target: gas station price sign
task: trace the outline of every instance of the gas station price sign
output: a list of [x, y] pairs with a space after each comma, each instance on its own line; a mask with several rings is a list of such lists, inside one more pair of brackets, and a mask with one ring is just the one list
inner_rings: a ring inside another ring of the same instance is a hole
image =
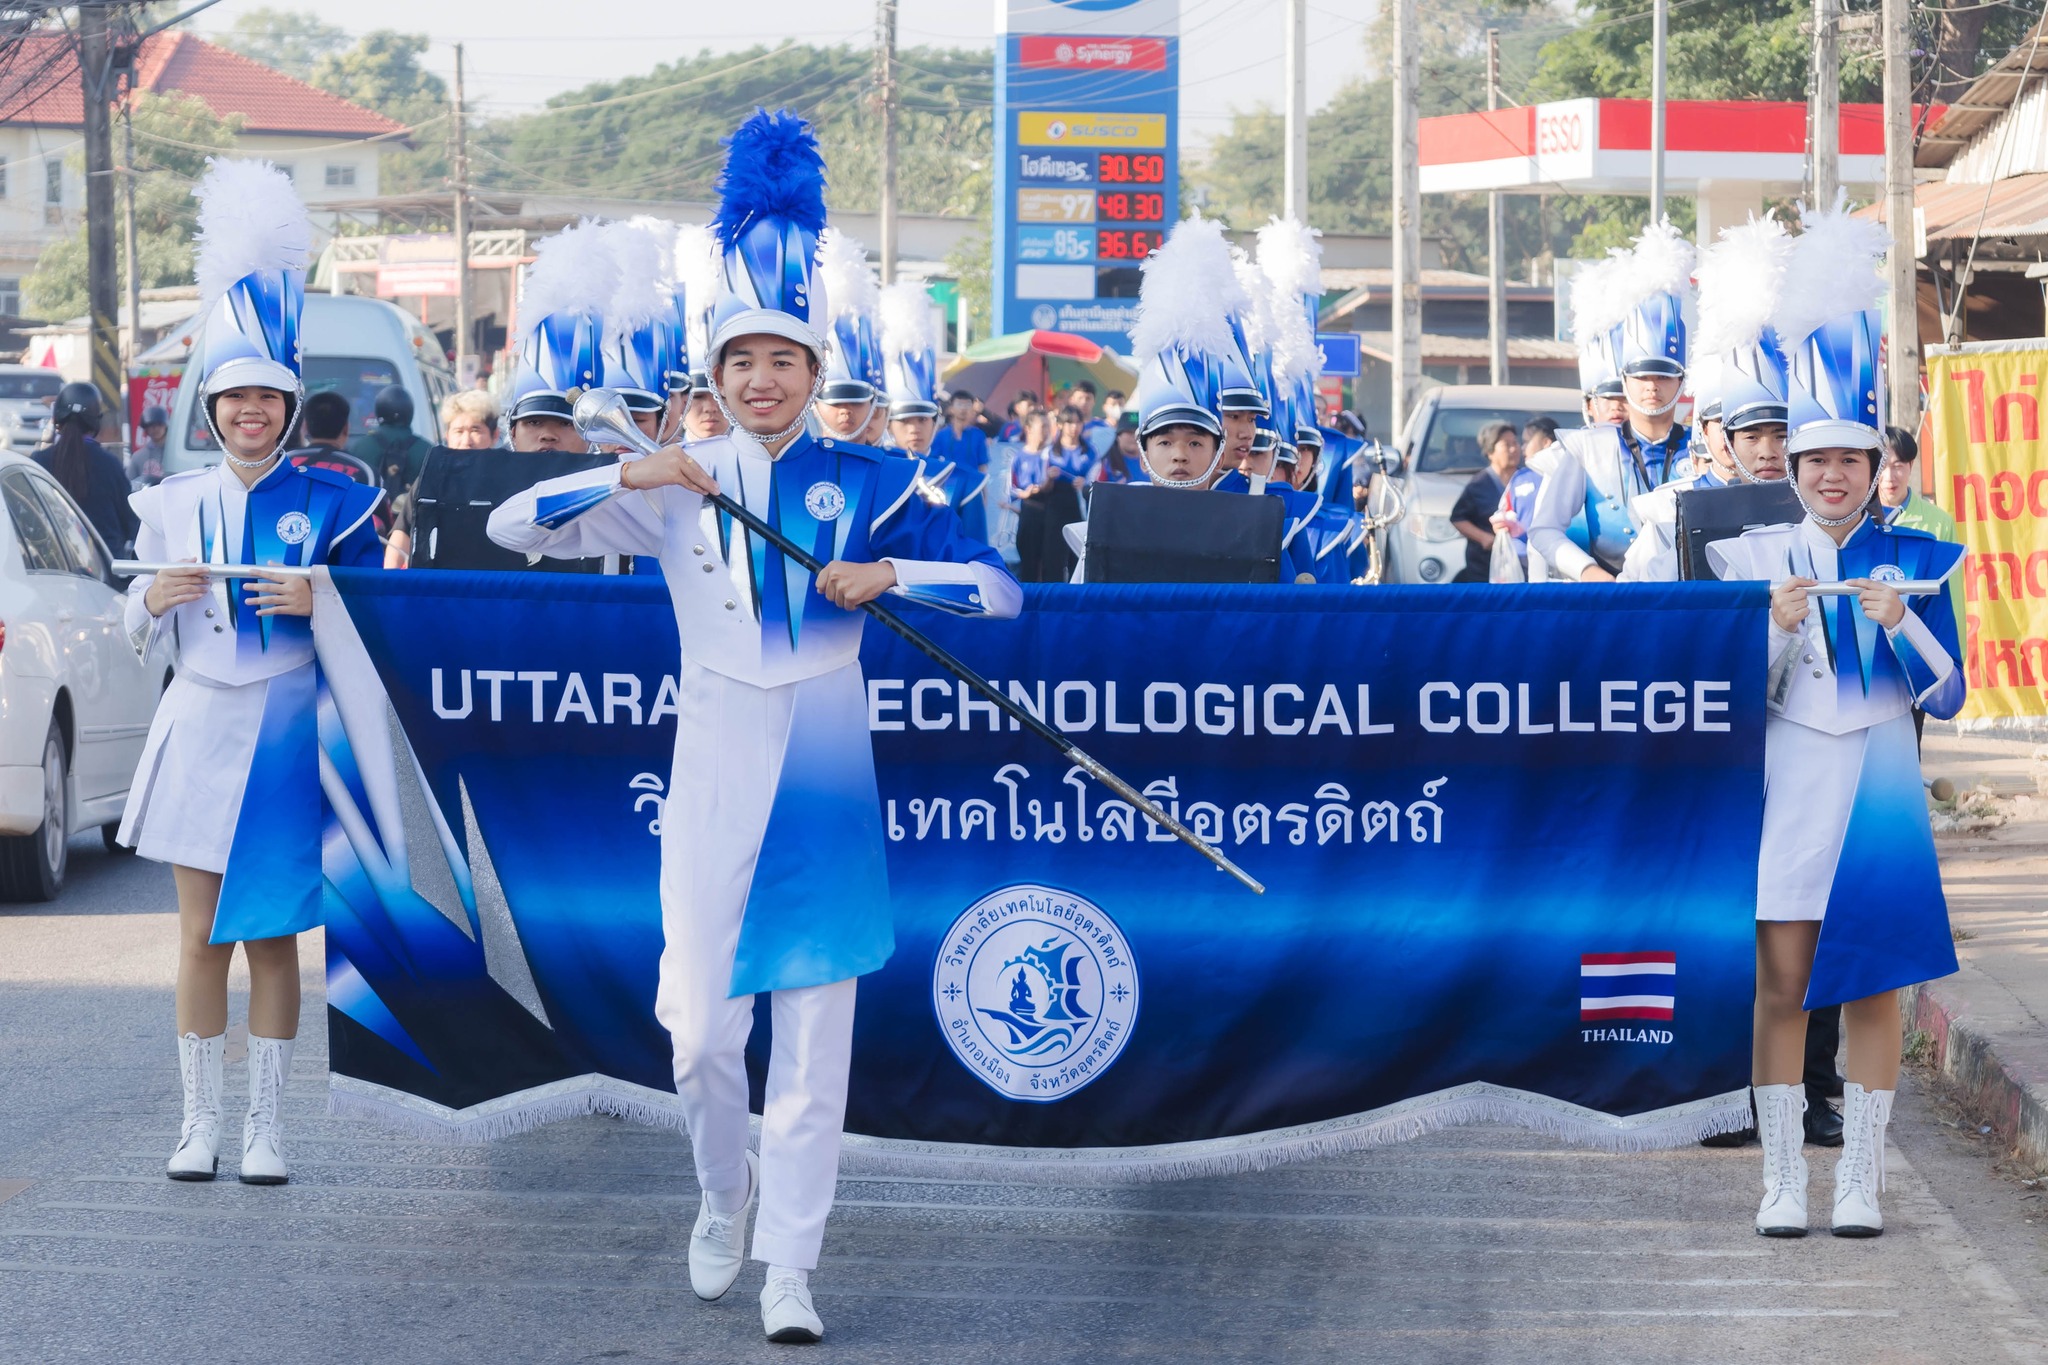
[[1033, 328], [1074, 332], [1127, 353], [1144, 258], [1159, 247], [1178, 212], [1178, 0], [1002, 0], [996, 82], [996, 329], [1003, 334]]

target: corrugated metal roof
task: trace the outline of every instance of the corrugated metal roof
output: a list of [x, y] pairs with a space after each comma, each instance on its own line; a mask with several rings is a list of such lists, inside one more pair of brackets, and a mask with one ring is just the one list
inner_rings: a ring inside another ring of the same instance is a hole
[[[2048, 172], [2014, 176], [1987, 184], [1926, 183], [1915, 187], [1915, 207], [1923, 221], [1928, 244], [1979, 237], [2048, 239]], [[1882, 200], [1859, 211], [1859, 215], [1884, 222]]]

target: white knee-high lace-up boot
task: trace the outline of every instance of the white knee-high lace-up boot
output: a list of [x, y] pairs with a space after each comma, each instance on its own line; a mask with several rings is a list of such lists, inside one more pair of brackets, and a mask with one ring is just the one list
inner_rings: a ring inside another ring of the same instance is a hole
[[1832, 1232], [1837, 1237], [1876, 1237], [1884, 1230], [1877, 1197], [1883, 1188], [1885, 1135], [1895, 1091], [1868, 1090], [1853, 1082], [1845, 1084], [1843, 1101], [1844, 1147], [1835, 1169]]
[[1804, 1237], [1808, 1229], [1807, 1191], [1808, 1167], [1802, 1151], [1804, 1139], [1803, 1115], [1806, 1105], [1803, 1085], [1759, 1085], [1754, 1087], [1755, 1108], [1763, 1151], [1765, 1195], [1755, 1221], [1756, 1232], [1769, 1237]]
[[248, 1041], [250, 1105], [245, 1124], [240, 1180], [247, 1184], [270, 1185], [287, 1183], [289, 1172], [281, 1152], [280, 1109], [283, 1089], [289, 1072], [295, 1040], [260, 1037], [252, 1034]]
[[223, 1064], [225, 1033], [204, 1039], [192, 1032], [178, 1038], [183, 1101], [183, 1117], [179, 1143], [166, 1165], [169, 1178], [182, 1181], [210, 1181], [216, 1178], [222, 1121]]

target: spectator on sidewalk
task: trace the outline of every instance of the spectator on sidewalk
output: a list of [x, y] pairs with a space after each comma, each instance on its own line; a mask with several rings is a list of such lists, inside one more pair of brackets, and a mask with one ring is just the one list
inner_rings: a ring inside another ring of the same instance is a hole
[[1497, 419], [1480, 427], [1477, 442], [1489, 465], [1476, 473], [1464, 488], [1451, 512], [1451, 523], [1467, 540], [1466, 567], [1452, 580], [1457, 583], [1489, 583], [1495, 531], [1492, 522], [1508, 491], [1508, 482], [1522, 467], [1521, 443], [1512, 424]]
[[[296, 464], [333, 470], [370, 487], [379, 487], [377, 474], [372, 467], [349, 451], [350, 406], [346, 398], [330, 389], [308, 395], [299, 423], [300, 444], [286, 451], [286, 458]], [[374, 515], [380, 531], [387, 529], [395, 512], [388, 497]]]
[[444, 435], [443, 444], [451, 450], [480, 450], [499, 447], [500, 410], [497, 402], [487, 393], [477, 390], [468, 390], [451, 395], [443, 404], [440, 413]]
[[141, 522], [129, 502], [130, 488], [122, 462], [100, 444], [95, 435], [102, 426], [103, 409], [98, 390], [91, 383], [75, 382], [61, 387], [51, 408], [52, 444], [34, 451], [31, 458], [51, 474], [77, 504], [114, 557], [126, 557]]
[[394, 515], [399, 515], [399, 499], [406, 496], [416, 483], [430, 445], [412, 431], [415, 407], [411, 395], [401, 386], [394, 383], [379, 390], [373, 402], [374, 426], [350, 445], [348, 452], [363, 460], [376, 473]]
[[157, 405], [149, 405], [143, 410], [141, 421], [141, 435], [128, 459], [127, 472], [133, 486], [137, 488], [157, 484], [163, 479], [169, 416], [165, 409]]

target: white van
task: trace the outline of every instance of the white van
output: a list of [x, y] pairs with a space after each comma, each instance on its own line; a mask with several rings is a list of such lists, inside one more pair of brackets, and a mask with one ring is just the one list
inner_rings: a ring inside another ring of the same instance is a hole
[[[351, 402], [351, 437], [364, 432], [378, 390], [395, 383], [403, 386], [414, 398], [414, 432], [434, 445], [440, 443], [439, 406], [455, 388], [454, 377], [435, 335], [416, 319], [384, 299], [309, 292], [300, 328], [305, 392], [340, 391]], [[188, 368], [186, 380], [180, 384], [167, 440], [165, 471], [170, 473], [218, 463], [220, 453], [198, 401], [196, 373]], [[204, 351], [196, 317], [190, 325], [194, 358]]]

